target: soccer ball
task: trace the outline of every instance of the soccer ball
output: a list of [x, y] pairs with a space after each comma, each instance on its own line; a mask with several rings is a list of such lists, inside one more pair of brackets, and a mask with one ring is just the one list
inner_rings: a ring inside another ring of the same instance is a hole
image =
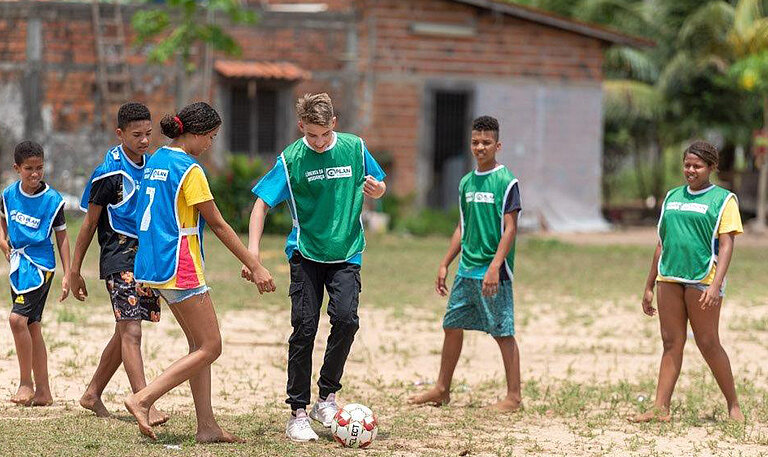
[[338, 411], [331, 424], [331, 429], [334, 439], [344, 446], [355, 448], [364, 448], [370, 445], [376, 437], [377, 431], [377, 419], [374, 413], [367, 406], [352, 403], [346, 405]]

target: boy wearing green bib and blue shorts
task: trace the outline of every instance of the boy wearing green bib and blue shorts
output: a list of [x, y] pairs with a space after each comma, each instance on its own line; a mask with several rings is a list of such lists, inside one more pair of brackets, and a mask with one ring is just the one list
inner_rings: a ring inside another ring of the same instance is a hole
[[[285, 251], [290, 265], [291, 279], [289, 291], [293, 332], [289, 340], [287, 401], [292, 410], [285, 433], [291, 441], [304, 442], [319, 439], [310, 424], [310, 418], [329, 428], [338, 408], [334, 396], [341, 387], [340, 382], [346, 360], [359, 325], [357, 311], [359, 294], [361, 290], [360, 269], [365, 242], [361, 218], [364, 196], [379, 199], [385, 193], [384, 173], [368, 151], [362, 139], [352, 134], [334, 132], [336, 122], [330, 97], [324, 94], [304, 95], [297, 103], [298, 126], [304, 137], [289, 145], [278, 158], [273, 169], [260, 180], [253, 190], [257, 198], [251, 217], [249, 231], [249, 250], [259, 257], [259, 245], [267, 211], [284, 201], [288, 202], [293, 221], [293, 228], [287, 239]], [[325, 288], [329, 294], [328, 312], [332, 326], [318, 383], [319, 398], [308, 415], [305, 408], [309, 405], [313, 347]], [[242, 274], [247, 277], [245, 266]]]
[[513, 293], [512, 289], [517, 219], [521, 207], [518, 181], [508, 169], [496, 161], [496, 154], [501, 147], [498, 120], [489, 116], [481, 116], [473, 121], [471, 136], [471, 149], [477, 163], [477, 169], [464, 176], [459, 185], [460, 222], [453, 235], [448, 251], [440, 265], [436, 281], [436, 291], [443, 296], [447, 295], [446, 279], [448, 267], [457, 255], [461, 254], [458, 271], [451, 291], [443, 323], [445, 335], [439, 375], [435, 387], [410, 399], [412, 404], [430, 404], [438, 406], [449, 403], [452, 377], [461, 352], [464, 330], [479, 330], [490, 334], [497, 342], [500, 348], [504, 365], [507, 384], [507, 396], [491, 407], [504, 411], [515, 411], [521, 404], [519, 353], [515, 338]]

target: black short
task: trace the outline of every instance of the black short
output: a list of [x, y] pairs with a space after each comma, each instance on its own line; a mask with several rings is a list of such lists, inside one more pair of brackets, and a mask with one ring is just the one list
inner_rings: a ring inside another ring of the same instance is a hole
[[131, 271], [110, 274], [106, 280], [106, 285], [111, 301], [116, 321], [133, 320], [145, 320], [155, 322], [160, 321], [160, 311], [159, 298], [151, 288], [138, 286]]
[[13, 304], [12, 313], [18, 314], [28, 318], [28, 325], [37, 322], [41, 321], [42, 315], [52, 282], [54, 274], [53, 272], [44, 272], [45, 280], [43, 284], [36, 289], [22, 294], [16, 294], [11, 288], [11, 296]]

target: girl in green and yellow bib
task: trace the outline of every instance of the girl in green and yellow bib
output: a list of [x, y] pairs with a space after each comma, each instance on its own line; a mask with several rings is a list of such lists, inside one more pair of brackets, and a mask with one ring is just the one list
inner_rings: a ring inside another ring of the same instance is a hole
[[726, 274], [732, 255], [735, 236], [743, 232], [737, 201], [734, 193], [710, 183], [710, 175], [718, 166], [718, 150], [709, 143], [698, 141], [690, 145], [683, 154], [684, 175], [688, 184], [670, 190], [664, 201], [658, 227], [659, 239], [648, 278], [642, 304], [644, 313], [652, 317], [657, 311], [652, 304], [655, 283], [659, 285], [657, 301], [664, 350], [660, 368], [655, 402], [652, 409], [633, 418], [635, 422], [669, 421], [671, 397], [682, 366], [683, 349], [687, 338], [687, 322], [691, 324], [696, 343], [726, 399], [730, 418], [740, 422], [744, 420], [737, 398], [729, 359], [719, 340], [718, 327]]

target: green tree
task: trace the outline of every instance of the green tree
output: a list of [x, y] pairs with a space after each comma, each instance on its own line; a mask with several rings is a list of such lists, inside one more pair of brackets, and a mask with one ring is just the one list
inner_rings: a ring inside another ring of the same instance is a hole
[[184, 89], [186, 76], [195, 70], [197, 66], [192, 50], [201, 44], [216, 51], [236, 56], [241, 54], [241, 48], [235, 39], [226, 31], [224, 26], [217, 22], [219, 15], [230, 24], [254, 24], [258, 18], [254, 12], [243, 7], [239, 0], [167, 0], [156, 6], [147, 1], [147, 8], [136, 12], [132, 18], [132, 26], [137, 35], [137, 43], [141, 45], [148, 44], [150, 48], [148, 55], [149, 62], [162, 64], [175, 59], [178, 65], [177, 82], [177, 105], [182, 105], [187, 101]]
[[[740, 0], [733, 2], [714, 0], [705, 3], [687, 17], [680, 30], [679, 36], [680, 50], [676, 58], [680, 67], [686, 67], [715, 72], [723, 76], [722, 81], [727, 85], [736, 86], [755, 94], [761, 101], [763, 129], [768, 129], [768, 18], [765, 14], [765, 3], [760, 0]], [[768, 202], [768, 167], [758, 161], [759, 171], [757, 213], [755, 229], [762, 232], [766, 231], [766, 206]]]

